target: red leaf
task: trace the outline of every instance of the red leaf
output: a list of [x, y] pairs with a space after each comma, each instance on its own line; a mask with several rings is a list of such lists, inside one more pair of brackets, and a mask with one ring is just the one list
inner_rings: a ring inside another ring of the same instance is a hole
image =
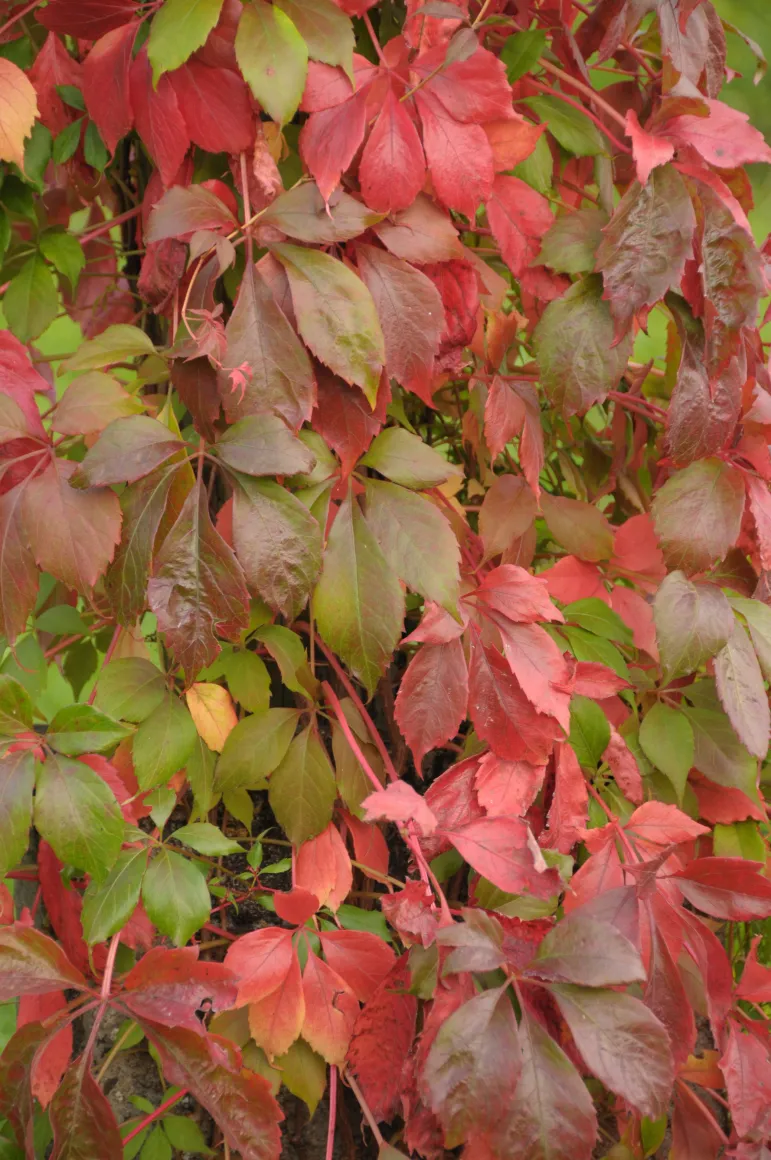
[[52, 31], [66, 34], [86, 40], [95, 40], [131, 21], [137, 10], [137, 0], [50, 0], [46, 7], [36, 14], [39, 23]]
[[403, 955], [359, 1014], [355, 1022], [347, 1057], [348, 1066], [360, 1085], [365, 1098], [377, 1121], [391, 1121], [399, 1109], [402, 1084], [402, 1068], [412, 1046], [415, 1033], [417, 1002], [415, 997], [407, 993], [410, 982], [410, 974], [407, 964], [407, 956]]
[[319, 935], [326, 962], [350, 987], [360, 1002], [365, 1003], [370, 1001], [380, 985], [394, 966], [395, 960], [394, 952], [389, 945], [376, 935], [366, 932], [339, 930], [324, 932]]
[[485, 437], [493, 458], [497, 457], [515, 435], [520, 434], [519, 452], [521, 464], [528, 483], [535, 496], [539, 494], [539, 478], [544, 459], [543, 432], [540, 415], [540, 404], [533, 384], [527, 381], [506, 380], [495, 375], [488, 391], [484, 414]]
[[658, 661], [659, 655], [652, 605], [647, 603], [643, 597], [632, 589], [615, 586], [610, 595], [610, 605], [632, 631], [634, 646], [647, 652], [654, 660]]
[[544, 579], [530, 575], [526, 570], [516, 565], [506, 564], [493, 569], [485, 575], [474, 596], [482, 603], [515, 623], [532, 623], [542, 620], [564, 622], [563, 613], [549, 600], [548, 587]]
[[570, 554], [564, 557], [551, 567], [544, 570], [541, 576], [546, 583], [550, 597], [566, 604], [581, 599], [596, 597], [609, 604], [610, 599], [601, 573], [596, 564], [585, 562]]
[[[433, 281], [440, 293], [443, 302], [445, 328], [442, 335], [438, 356], [437, 368], [445, 370], [454, 369], [460, 370], [464, 358], [462, 349], [472, 341], [477, 330], [480, 307], [479, 284], [477, 274], [470, 262], [453, 260], [423, 267], [423, 273]], [[417, 254], [408, 253], [403, 256], [419, 260]]]
[[764, 1139], [771, 1130], [771, 1057], [767, 1048], [758, 1037], [750, 1032], [742, 1032], [734, 1021], [730, 1021], [728, 1040], [719, 1064], [725, 1078], [734, 1128], [740, 1137], [754, 1134]]
[[255, 138], [254, 118], [247, 86], [239, 74], [227, 68], [213, 68], [192, 59], [168, 75], [190, 139], [201, 148], [212, 153], [226, 152], [234, 154], [251, 149]]
[[579, 661], [576, 666], [572, 692], [577, 695], [581, 695], [599, 700], [604, 700], [630, 687], [629, 683], [605, 665], [599, 663]]
[[741, 789], [716, 784], [703, 777], [696, 775], [694, 771], [688, 781], [695, 793], [699, 804], [699, 816], [712, 823], [729, 824], [751, 818], [765, 822], [767, 816], [763, 807], [751, 799]]
[[397, 781], [388, 785], [386, 789], [376, 791], [363, 800], [362, 807], [365, 811], [365, 820], [371, 821], [383, 818], [403, 825], [414, 821], [424, 835], [429, 836], [434, 833], [438, 821], [425, 801], [407, 782]]
[[36, 393], [49, 394], [49, 384], [31, 363], [27, 348], [7, 330], [0, 331], [0, 393], [9, 396], [18, 406], [26, 419], [28, 432], [33, 436], [46, 437], [35, 397]]
[[[88, 950], [84, 940], [81, 920], [82, 898], [72, 885], [65, 886], [60, 873], [65, 869], [46, 841], [40, 840], [37, 858], [39, 879], [42, 891], [42, 900], [49, 919], [67, 957], [79, 972], [91, 972]], [[106, 955], [106, 948], [97, 946], [93, 950], [93, 960], [97, 969], [103, 968]]]
[[578, 907], [586, 904], [604, 892], [624, 886], [624, 874], [612, 832], [606, 842], [583, 863], [573, 876], [563, 902], [565, 912], [570, 913]]
[[198, 230], [209, 230], [227, 233], [234, 227], [235, 221], [230, 211], [217, 196], [199, 184], [187, 187], [175, 186], [166, 191], [150, 212], [146, 235], [148, 242], [158, 242], [168, 238], [182, 238]]
[[353, 840], [355, 859], [361, 865], [383, 875], [388, 874], [389, 858], [388, 847], [384, 837], [377, 825], [364, 823], [357, 817], [345, 811], [343, 816], [352, 836]]
[[693, 146], [707, 162], [721, 169], [730, 169], [754, 162], [771, 162], [771, 150], [758, 130], [749, 124], [749, 117], [744, 113], [717, 100], [706, 100], [710, 115], [704, 117], [688, 114], [671, 118], [664, 127], [665, 135], [677, 146]]
[[299, 139], [300, 156], [315, 180], [323, 198], [327, 200], [339, 183], [341, 175], [348, 167], [362, 142], [366, 127], [366, 91], [360, 92], [341, 104], [311, 114], [301, 131]]
[[423, 89], [414, 94], [423, 127], [423, 142], [434, 191], [443, 204], [464, 214], [473, 221], [477, 206], [489, 197], [493, 182], [492, 149], [481, 125], [460, 123], [452, 118], [435, 96]]
[[422, 617], [418, 627], [402, 639], [402, 644], [411, 643], [424, 643], [434, 645], [447, 644], [461, 637], [468, 621], [467, 610], [461, 605], [460, 610], [461, 622], [456, 621], [445, 609], [432, 601], [426, 599]]
[[483, 647], [477, 633], [472, 635], [469, 692], [469, 712], [477, 733], [500, 756], [510, 760], [524, 760], [536, 765], [545, 762], [562, 730], [554, 718], [538, 713], [531, 705], [503, 657], [495, 649]]
[[292, 941], [293, 932], [274, 927], [269, 927], [253, 931], [243, 936], [229, 948], [225, 958], [225, 966], [238, 977], [237, 1005], [242, 1006], [259, 1001], [277, 989], [287, 974], [295, 957]]
[[480, 762], [476, 774], [475, 784], [480, 805], [492, 816], [524, 816], [532, 804], [543, 783], [546, 765], [532, 765], [523, 761], [508, 761], [498, 757], [493, 753], [486, 753]]
[[445, 1131], [445, 1145], [451, 1149], [470, 1137], [479, 1124], [494, 1122], [517, 1085], [522, 1065], [516, 1018], [505, 987], [483, 992], [462, 1005], [445, 1020], [428, 1053], [419, 1078], [419, 1088], [424, 1099], [440, 1119]]
[[481, 875], [507, 893], [518, 894], [526, 890], [536, 897], [549, 898], [560, 891], [559, 876], [555, 870], [547, 870], [527, 824], [520, 819], [484, 817], [458, 828], [446, 831], [446, 835], [467, 863]]
[[622, 793], [635, 804], [641, 803], [643, 799], [643, 785], [640, 771], [634, 755], [627, 745], [624, 739], [612, 726], [610, 741], [602, 756], [604, 761], [608, 763], [615, 780]]
[[771, 881], [760, 873], [760, 865], [740, 859], [711, 857], [692, 860], [685, 869], [671, 877], [674, 882], [693, 906], [714, 917], [730, 921], [742, 922], [771, 917]]
[[669, 845], [692, 841], [702, 835], [709, 833], [709, 829], [690, 818], [675, 806], [656, 801], [648, 801], [636, 809], [624, 828], [639, 838], [654, 845], [665, 847]]
[[451, 117], [461, 122], [487, 122], [510, 117], [512, 92], [506, 77], [506, 69], [500, 58], [486, 49], [478, 48], [464, 60], [456, 60], [446, 63], [446, 50], [443, 44], [422, 54], [411, 66], [422, 79], [431, 76], [424, 88], [439, 100]]
[[514, 176], [497, 176], [494, 181], [492, 191], [487, 203], [487, 215], [495, 239], [500, 247], [502, 256], [514, 276], [519, 277], [523, 271], [538, 255], [542, 238], [552, 224], [553, 218], [548, 201], [524, 182]]
[[771, 494], [767, 483], [754, 475], [747, 472], [745, 476], [749, 506], [754, 521], [761, 564], [764, 570], [771, 570]]
[[[295, 870], [295, 886], [316, 895], [319, 905], [327, 905], [335, 912], [352, 889], [352, 871], [350, 859], [343, 840], [336, 826], [330, 824], [320, 835], [303, 843], [297, 854]], [[375, 827], [364, 826], [358, 823], [368, 836], [377, 831]], [[348, 815], [348, 824], [351, 828], [351, 815]], [[367, 862], [373, 869], [378, 869], [373, 863]], [[358, 856], [357, 846], [357, 861], [363, 861]], [[353, 843], [356, 847], [356, 835]]]
[[762, 936], [756, 936], [753, 940], [749, 953], [746, 958], [741, 979], [736, 991], [737, 997], [756, 1003], [771, 1002], [771, 968], [760, 963], [757, 958], [758, 946]]
[[698, 1096], [683, 1082], [678, 1082], [675, 1088], [673, 1117], [672, 1118], [673, 1154], [680, 1160], [717, 1160], [725, 1143], [725, 1138], [713, 1115]]
[[[32, 1091], [43, 1107], [47, 1107], [60, 1084], [71, 1058], [73, 1047], [73, 1032], [71, 1023], [61, 1028], [35, 1059], [32, 1074]], [[54, 991], [41, 995], [22, 995], [19, 1001], [17, 1017], [17, 1029], [31, 1023], [42, 1022], [59, 1012], [67, 1010], [67, 1001], [63, 991]]]
[[399, 100], [394, 92], [393, 87], [389, 87], [384, 103], [365, 146], [359, 168], [359, 180], [364, 201], [374, 209], [386, 213], [394, 213], [410, 206], [423, 185], [426, 171], [423, 149], [418, 133], [404, 103]]
[[281, 1144], [278, 1125], [284, 1116], [271, 1093], [269, 1083], [261, 1076], [241, 1068], [240, 1051], [226, 1039], [209, 1034], [202, 1036], [182, 1028], [164, 1028], [143, 1019], [141, 1026], [159, 1052], [165, 1075], [170, 1082], [187, 1088], [217, 1122], [231, 1148], [239, 1153], [244, 1160], [274, 1160], [280, 1154]]
[[102, 36], [92, 48], [83, 64], [83, 96], [89, 116], [96, 125], [102, 138], [110, 153], [114, 154], [117, 144], [132, 128], [134, 117], [130, 93], [130, 73], [133, 48], [138, 25], [128, 24], [113, 30]]
[[420, 772], [424, 755], [454, 737], [466, 715], [468, 695], [468, 673], [463, 649], [460, 639], [447, 644], [423, 646], [411, 661], [402, 679], [395, 704], [395, 717], [400, 729], [412, 751], [416, 769]]
[[508, 171], [529, 157], [533, 152], [541, 135], [546, 129], [546, 124], [535, 125], [514, 113], [502, 120], [487, 121], [483, 126], [493, 152], [493, 165], [496, 173]]
[[303, 975], [303, 989], [306, 1011], [302, 1031], [304, 1039], [330, 1064], [343, 1066], [359, 1008], [354, 993], [345, 980], [317, 956], [309, 951]]
[[665, 939], [656, 927], [654, 915], [650, 914], [650, 951], [648, 961], [648, 977], [643, 999], [669, 1033], [673, 1058], [677, 1067], [683, 1064], [694, 1049], [696, 1038], [696, 1026], [692, 1008], [679, 971]]
[[658, 581], [666, 575], [666, 568], [663, 555], [655, 531], [651, 517], [647, 512], [632, 517], [614, 530], [614, 545], [610, 565], [618, 572], [643, 576], [652, 581]]
[[120, 1156], [122, 1149], [122, 1143], [115, 1115], [106, 1097], [91, 1074], [91, 1054], [81, 1056], [66, 1073], [50, 1104], [49, 1113], [53, 1136], [52, 1158], [61, 1158], [72, 1156]]
[[86, 981], [81, 972], [69, 960], [60, 946], [52, 940], [35, 929], [17, 922], [0, 928], [0, 1001], [5, 1001], [24, 995], [37, 995], [68, 988], [80, 989], [86, 987]]
[[479, 803], [475, 787], [475, 777], [479, 758], [473, 757], [452, 766], [432, 782], [426, 792], [424, 800], [436, 818], [440, 832], [431, 838], [422, 840], [421, 845], [426, 856], [429, 860], [451, 847], [449, 841], [441, 831], [464, 825], [471, 821], [484, 816], [485, 812]]
[[538, 624], [513, 624], [502, 616], [492, 615], [491, 619], [500, 632], [505, 656], [512, 671], [528, 699], [539, 712], [555, 718], [567, 733], [570, 727], [570, 690], [571, 672], [559, 648], [545, 630]]
[[571, 850], [585, 825], [588, 817], [588, 792], [584, 776], [575, 753], [569, 745], [563, 744], [558, 747], [555, 768], [555, 787], [548, 817], [548, 829], [540, 838], [541, 845], [566, 853]]
[[626, 115], [626, 135], [632, 139], [632, 148], [638, 180], [642, 185], [646, 185], [651, 172], [655, 167], [664, 164], [672, 159], [675, 151], [672, 142], [652, 133], [648, 132], [641, 127], [637, 114], [633, 109], [628, 109]]
[[[339, 106], [350, 100], [354, 92], [349, 77], [342, 69], [311, 60], [308, 66], [307, 80], [300, 108], [304, 112], [313, 113]], [[379, 68], [358, 53], [353, 53], [353, 64], [356, 93], [370, 86], [378, 74]]]
[[198, 949], [194, 947], [171, 949], [155, 947], [146, 953], [124, 979], [124, 992], [121, 997], [126, 1006], [140, 1015], [168, 1027], [183, 1027], [202, 1035], [206, 1029], [196, 1015], [196, 1011], [208, 1002], [213, 1010], [225, 1010], [235, 1005], [238, 993], [234, 973], [223, 964], [198, 961]]
[[285, 921], [298, 926], [302, 925], [318, 911], [320, 903], [317, 896], [306, 889], [298, 887], [287, 893], [276, 892], [273, 896], [274, 906], [279, 917]]
[[297, 955], [293, 954], [289, 969], [278, 988], [258, 1002], [250, 1003], [248, 1018], [252, 1038], [271, 1057], [285, 1054], [300, 1035], [306, 1013], [306, 1009], [300, 965]]
[[381, 908], [389, 923], [398, 931], [403, 942], [408, 945], [418, 940], [424, 947], [430, 946], [436, 939], [437, 921], [431, 891], [423, 881], [409, 881], [403, 890], [382, 896]]
[[75, 113], [70, 107], [65, 105], [56, 86], [65, 85], [82, 88], [81, 65], [70, 56], [58, 36], [50, 32], [36, 57], [28, 75], [34, 86], [37, 94], [37, 101], [41, 120], [54, 136], [62, 132], [74, 119]]
[[438, 352], [444, 324], [443, 303], [435, 285], [419, 270], [382, 249], [360, 244], [357, 248], [357, 259], [362, 279], [372, 295], [384, 335], [387, 373], [407, 389], [415, 392], [423, 399], [430, 398], [435, 356]]
[[372, 440], [382, 427], [383, 417], [378, 414], [379, 406], [373, 411], [360, 389], [350, 386], [325, 368], [316, 365], [317, 399], [312, 418], [313, 429], [319, 433], [332, 450], [336, 452], [341, 461], [341, 471], [343, 478], [347, 478], [361, 455], [368, 450]]
[[176, 94], [168, 73], [160, 77], [157, 88], [153, 88], [152, 73], [145, 45], [131, 64], [130, 81], [130, 92], [137, 130], [158, 168], [165, 188], [172, 185], [190, 144], [188, 129], [178, 103]]
[[637, 949], [616, 927], [607, 922], [599, 920], [585, 909], [578, 909], [558, 922], [545, 936], [539, 945], [537, 953], [525, 970], [525, 975], [555, 982], [565, 982], [592, 987], [603, 987], [645, 982], [646, 971]]

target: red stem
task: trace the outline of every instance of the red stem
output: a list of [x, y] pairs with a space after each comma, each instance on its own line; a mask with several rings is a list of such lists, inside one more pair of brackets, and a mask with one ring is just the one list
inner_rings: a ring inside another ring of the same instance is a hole
[[[110, 662], [117, 646], [122, 629], [120, 626], [116, 626], [109, 646], [107, 650], [101, 667], [99, 676], [104, 669]], [[87, 703], [92, 706], [97, 693], [99, 678], [97, 677]]]
[[328, 1129], [326, 1151], [326, 1160], [333, 1160], [337, 1105], [337, 1082], [338, 1074], [336, 1065], [330, 1065], [330, 1089], [329, 1110]]
[[78, 239], [82, 245], [98, 237], [110, 232], [111, 229], [141, 214], [142, 206], [138, 205], [102, 223], [90, 231], [82, 235]]
[[31, 0], [31, 2], [18, 12], [0, 28], [0, 38], [13, 27], [13, 25], [23, 18], [41, 3], [41, 0]]
[[148, 1126], [161, 1116], [188, 1094], [187, 1089], [184, 1089], [166, 1099], [159, 1107], [149, 1114], [129, 1133], [123, 1139], [124, 1148], [127, 1143], [138, 1135]]

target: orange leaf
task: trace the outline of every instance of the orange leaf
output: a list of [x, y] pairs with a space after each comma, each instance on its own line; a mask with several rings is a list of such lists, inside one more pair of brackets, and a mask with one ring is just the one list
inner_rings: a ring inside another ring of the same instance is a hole
[[0, 159], [15, 163], [23, 170], [24, 154], [24, 139], [29, 135], [38, 113], [36, 94], [33, 85], [19, 67], [8, 60], [0, 58]]
[[228, 736], [237, 724], [237, 717], [232, 700], [227, 690], [221, 686], [211, 683], [195, 683], [186, 693], [187, 704], [199, 735], [211, 750], [221, 752]]

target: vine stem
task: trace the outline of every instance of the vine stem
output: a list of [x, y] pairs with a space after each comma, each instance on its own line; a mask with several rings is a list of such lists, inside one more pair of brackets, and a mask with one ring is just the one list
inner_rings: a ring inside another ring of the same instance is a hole
[[[410, 821], [405, 825], [406, 835], [405, 840], [414, 858], [422, 879], [428, 886], [429, 882], [433, 887], [438, 899], [444, 925], [451, 925], [453, 921], [447, 900], [438, 880], [430, 868], [420, 846], [414, 822]], [[322, 688], [326, 698], [331, 706], [349, 744], [376, 791], [382, 791], [383, 787], [366, 758], [348, 723], [338, 699], [328, 682], [322, 682]]]
[[82, 235], [78, 239], [82, 245], [103, 235], [110, 232], [111, 229], [139, 215], [142, 208], [140, 204], [102, 223], [98, 226]]
[[328, 1129], [326, 1149], [326, 1160], [333, 1160], [337, 1106], [338, 1076], [338, 1068], [334, 1065], [330, 1065], [330, 1089], [329, 1110]]
[[354, 1093], [364, 1115], [371, 1129], [379, 1148], [382, 1148], [385, 1142], [377, 1124], [364, 1096], [356, 1081], [350, 1072], [346, 1072], [346, 1079]]
[[[121, 626], [116, 626], [110, 643], [107, 650], [101, 667], [100, 674], [110, 662], [117, 647], [122, 630]], [[92, 706], [97, 694], [99, 678], [97, 677], [87, 703]]]
[[187, 1095], [189, 1090], [183, 1089], [168, 1098], [156, 1109], [145, 1117], [123, 1140], [124, 1147], [131, 1140], [141, 1133], [147, 1127]]
[[86, 1060], [91, 1057], [100, 1025], [107, 1007], [119, 944], [122, 931], [118, 931], [112, 938], [108, 951], [100, 992], [100, 1004], [94, 1016], [94, 1020], [84, 1054]]
[[41, 4], [41, 0], [32, 0], [28, 4], [1, 27], [0, 28], [0, 37], [8, 31], [20, 20]]
[[383, 50], [373, 26], [368, 12], [364, 12], [362, 18], [380, 62], [384, 67], [388, 67], [386, 59], [384, 55]]

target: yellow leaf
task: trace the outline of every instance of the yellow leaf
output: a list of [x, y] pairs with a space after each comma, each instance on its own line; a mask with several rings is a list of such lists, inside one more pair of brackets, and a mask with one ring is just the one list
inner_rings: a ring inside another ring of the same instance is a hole
[[0, 58], [0, 159], [15, 163], [23, 170], [24, 152], [24, 140], [30, 133], [38, 113], [38, 109], [35, 89], [29, 79], [19, 67], [7, 59]]
[[195, 683], [186, 693], [187, 704], [199, 735], [211, 750], [221, 752], [228, 736], [237, 724], [237, 717], [231, 697], [226, 689], [214, 683]]

